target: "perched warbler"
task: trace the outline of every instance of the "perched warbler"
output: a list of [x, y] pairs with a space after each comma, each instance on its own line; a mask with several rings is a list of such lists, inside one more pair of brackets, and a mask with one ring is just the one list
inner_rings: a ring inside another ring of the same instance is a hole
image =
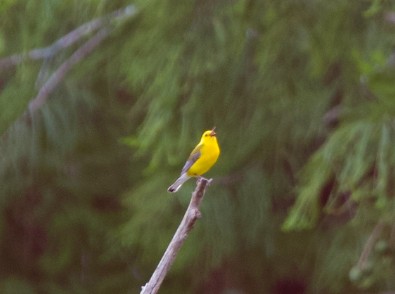
[[189, 157], [187, 161], [182, 169], [180, 177], [168, 188], [168, 192], [174, 193], [178, 191], [184, 182], [185, 182], [192, 177], [199, 177], [206, 172], [214, 165], [218, 158], [220, 153], [220, 149], [218, 144], [214, 127], [212, 130], [208, 130], [204, 132], [198, 145], [194, 148]]

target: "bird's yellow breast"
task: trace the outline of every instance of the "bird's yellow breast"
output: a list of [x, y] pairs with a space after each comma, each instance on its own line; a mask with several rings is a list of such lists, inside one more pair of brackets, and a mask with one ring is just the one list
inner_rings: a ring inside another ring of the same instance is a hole
[[187, 172], [188, 176], [199, 176], [205, 173], [214, 165], [218, 158], [220, 153], [220, 149], [217, 140], [215, 136], [211, 137], [201, 140], [200, 156]]

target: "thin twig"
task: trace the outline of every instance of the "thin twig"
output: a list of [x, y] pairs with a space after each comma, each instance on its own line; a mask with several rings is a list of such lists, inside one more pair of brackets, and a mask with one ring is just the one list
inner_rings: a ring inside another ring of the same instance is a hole
[[113, 12], [105, 16], [94, 19], [82, 25], [60, 38], [51, 45], [47, 47], [34, 49], [26, 53], [16, 54], [0, 59], [0, 70], [4, 70], [17, 65], [29, 59], [32, 60], [37, 60], [50, 58], [56, 54], [61, 50], [65, 49], [74, 44], [83, 37], [93, 32], [106, 24], [110, 21], [117, 21], [132, 16], [138, 11], [134, 5], [130, 5], [126, 7]]
[[368, 258], [373, 249], [376, 242], [381, 235], [382, 232], [384, 228], [384, 223], [382, 222], [378, 222], [380, 223], [377, 223], [369, 237], [364, 247], [357, 264], [357, 267], [362, 270], [365, 269]]
[[201, 178], [198, 183], [196, 188], [192, 195], [191, 200], [183, 218], [176, 232], [166, 250], [155, 271], [146, 285], [142, 287], [140, 294], [153, 294], [157, 293], [163, 281], [175, 259], [180, 249], [194, 225], [197, 219], [201, 217], [201, 214], [199, 208], [207, 186], [211, 180]]

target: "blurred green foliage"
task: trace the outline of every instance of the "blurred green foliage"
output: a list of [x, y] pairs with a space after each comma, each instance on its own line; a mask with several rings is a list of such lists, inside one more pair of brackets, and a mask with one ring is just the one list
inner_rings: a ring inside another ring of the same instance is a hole
[[[395, 136], [394, 31], [394, 4], [389, 1], [309, 1], [225, 0], [185, 2], [170, 0], [105, 1], [8, 0], [0, 2], [0, 215], [0, 293], [137, 293], [150, 277], [181, 220], [194, 186], [191, 179], [176, 196], [167, 194], [166, 188], [178, 175], [184, 161], [204, 130], [216, 126], [222, 153], [217, 164], [208, 175], [214, 177], [214, 184], [208, 188], [202, 209], [203, 216], [186, 241], [161, 289], [161, 293], [344, 293], [394, 291], [394, 179], [395, 157], [392, 151]], [[29, 103], [54, 71], [94, 33], [42, 60], [26, 60], [14, 66], [4, 66], [8, 56], [46, 47], [79, 26], [128, 5], [135, 5], [139, 14], [116, 23], [103, 23], [111, 28], [111, 35], [85, 59], [74, 66], [38, 112], [26, 112]], [[371, 247], [367, 246], [379, 222], [384, 228]]]

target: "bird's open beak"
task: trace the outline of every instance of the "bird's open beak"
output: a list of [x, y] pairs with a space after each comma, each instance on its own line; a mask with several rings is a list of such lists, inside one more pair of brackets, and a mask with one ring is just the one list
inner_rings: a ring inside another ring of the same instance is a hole
[[213, 127], [213, 129], [211, 131], [210, 136], [216, 136], [215, 127]]

